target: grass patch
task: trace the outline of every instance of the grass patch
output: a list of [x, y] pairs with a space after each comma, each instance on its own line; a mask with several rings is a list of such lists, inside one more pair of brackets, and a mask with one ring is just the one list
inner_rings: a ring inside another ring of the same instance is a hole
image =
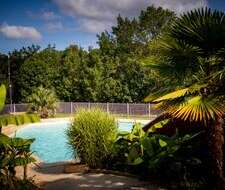
[[5, 115], [1, 115], [0, 118], [0, 127], [4, 126], [13, 125], [17, 125], [17, 126], [25, 124], [38, 122], [40, 121], [40, 117], [36, 114], [30, 114], [24, 113], [26, 114], [11, 115], [9, 114]]

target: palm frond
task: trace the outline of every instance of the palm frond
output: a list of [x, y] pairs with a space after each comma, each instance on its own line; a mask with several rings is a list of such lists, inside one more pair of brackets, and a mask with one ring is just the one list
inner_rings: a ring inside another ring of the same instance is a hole
[[158, 98], [152, 101], [156, 103], [159, 102], [171, 99], [176, 99], [187, 95], [188, 94], [193, 94], [197, 93], [203, 88], [207, 87], [207, 84], [194, 84], [190, 86], [185, 88], [176, 90]]
[[189, 88], [185, 88], [183, 89], [177, 90], [168, 94], [166, 94], [166, 95], [159, 98], [153, 101], [153, 102], [158, 103], [156, 102], [160, 102], [164, 100], [173, 99], [178, 98], [184, 96], [189, 92]]
[[174, 22], [171, 28], [169, 35], [177, 39], [186, 41], [189, 44], [195, 45], [202, 49], [207, 55], [212, 54], [216, 52], [220, 49], [224, 47], [225, 41], [225, 13], [221, 11], [212, 10], [209, 8], [203, 8], [199, 9], [196, 9], [187, 13], [184, 14]]
[[169, 89], [169, 86], [168, 88], [164, 88], [159, 90], [156, 90], [156, 91], [149, 94], [144, 100], [146, 102], [152, 102], [158, 98], [163, 96], [169, 93], [174, 89], [172, 85]]
[[179, 118], [185, 120], [189, 120], [199, 122], [206, 122], [210, 120], [214, 120], [217, 116], [218, 117], [222, 118], [225, 112], [225, 108], [224, 108], [219, 100], [211, 97], [203, 98], [204, 97], [197, 95], [199, 96], [192, 96], [188, 98], [185, 99], [182, 103], [178, 103], [172, 104], [171, 101], [167, 102], [167, 107], [165, 102], [163, 106], [163, 107], [172, 117]]

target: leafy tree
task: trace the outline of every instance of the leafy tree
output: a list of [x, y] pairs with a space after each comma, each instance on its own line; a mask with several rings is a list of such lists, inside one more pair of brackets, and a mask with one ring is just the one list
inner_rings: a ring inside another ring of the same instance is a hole
[[160, 62], [151, 62], [151, 67], [161, 76], [162, 80], [166, 80], [170, 82], [168, 86], [155, 94], [150, 95], [146, 100], [158, 103], [158, 108], [164, 110], [172, 117], [199, 123], [199, 125], [204, 125], [208, 131], [209, 146], [211, 153], [211, 157], [213, 164], [213, 168], [217, 183], [216, 189], [224, 189], [225, 184], [224, 175], [224, 131], [222, 123], [225, 111], [224, 107], [225, 103], [224, 94], [224, 85], [225, 80], [224, 75], [225, 68], [224, 61], [225, 27], [225, 14], [222, 12], [206, 8], [192, 11], [183, 15], [174, 22], [167, 32], [160, 37], [155, 47], [158, 53], [157, 55], [162, 57]]
[[[18, 102], [20, 98], [19, 85], [20, 77], [19, 75], [21, 66], [23, 65], [26, 60], [34, 55], [40, 50], [40, 46], [36, 45], [31, 45], [33, 46], [24, 47], [18, 50], [14, 50], [11, 52], [9, 54], [10, 69], [11, 75], [12, 94], [13, 102]], [[8, 73], [8, 69], [4, 71]], [[7, 75], [8, 77], [8, 74]]]
[[87, 80], [87, 76], [88, 74], [86, 70], [87, 66], [86, 62], [87, 52], [75, 45], [72, 45], [66, 49], [63, 53], [61, 61], [61, 65], [59, 73], [56, 76], [56, 78], [54, 82], [54, 86], [56, 90], [56, 92], [60, 99], [62, 99], [66, 101], [84, 101], [84, 94], [86, 90], [85, 88], [82, 88], [82, 85], [86, 85], [81, 83], [86, 81], [83, 80]]
[[138, 19], [139, 21], [139, 29], [137, 33], [137, 35], [139, 39], [139, 41], [145, 44], [157, 37], [159, 34], [166, 30], [166, 29], [169, 25], [175, 18], [175, 14], [169, 10], [167, 9], [163, 9], [162, 7], [158, 7], [150, 6], [145, 9], [147, 10], [142, 10]]
[[174, 18], [175, 17], [174, 13], [166, 9], [158, 8], [153, 7], [155, 6], [151, 6], [144, 10], [143, 10], [138, 18], [128, 19], [130, 18], [124, 18], [119, 15], [117, 18], [117, 25], [112, 27], [112, 32], [104, 32], [98, 35], [98, 42], [100, 49], [104, 54], [108, 53], [109, 55], [118, 56], [124, 59], [131, 56], [136, 59], [138, 58], [142, 58], [148, 55], [149, 53], [148, 43], [152, 40], [165, 29]]
[[140, 102], [147, 95], [143, 89], [151, 89], [155, 85], [150, 73], [150, 69], [138, 63], [140, 59], [142, 59], [149, 54], [150, 50], [148, 43], [164, 30], [175, 16], [173, 12], [152, 6], [141, 12], [140, 17], [132, 19], [124, 18], [119, 15], [117, 19], [117, 25], [112, 27], [112, 32], [104, 32], [98, 35], [98, 43], [100, 47], [100, 54], [103, 65], [103, 78], [100, 87], [101, 91], [100, 96], [103, 101], [130, 102]]
[[8, 70], [8, 60], [7, 55], [3, 54], [0, 53], [0, 79], [1, 83], [7, 84]]
[[42, 51], [32, 56], [24, 62], [19, 71], [18, 87], [20, 94], [21, 99], [25, 101], [26, 97], [30, 95], [34, 89], [42, 85], [43, 86], [47, 88], [51, 88], [52, 86], [52, 82], [55, 78], [55, 75], [59, 73], [60, 61], [60, 53], [53, 48], [48, 47]]

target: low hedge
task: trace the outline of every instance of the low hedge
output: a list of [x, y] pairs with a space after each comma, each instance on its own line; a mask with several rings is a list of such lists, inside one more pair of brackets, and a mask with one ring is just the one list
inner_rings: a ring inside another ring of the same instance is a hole
[[40, 117], [36, 114], [20, 114], [16, 115], [0, 115], [0, 127], [10, 125], [10, 124], [13, 125], [18, 125], [16, 126], [21, 125], [31, 123], [39, 122], [40, 121]]

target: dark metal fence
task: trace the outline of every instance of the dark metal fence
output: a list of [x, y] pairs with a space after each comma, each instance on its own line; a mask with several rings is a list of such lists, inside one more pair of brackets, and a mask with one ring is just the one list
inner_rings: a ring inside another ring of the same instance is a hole
[[[56, 113], [68, 114], [77, 113], [75, 112], [81, 108], [85, 108], [89, 109], [95, 107], [100, 108], [107, 112], [114, 114], [117, 114], [127, 116], [146, 116], [150, 118], [154, 117], [160, 114], [160, 110], [154, 109], [154, 105], [150, 104], [140, 103], [101, 103], [81, 102], [59, 102], [59, 105], [56, 111]], [[11, 104], [13, 105], [6, 104], [2, 112], [2, 114], [9, 113], [23, 112], [27, 112], [30, 105], [26, 104]]]

